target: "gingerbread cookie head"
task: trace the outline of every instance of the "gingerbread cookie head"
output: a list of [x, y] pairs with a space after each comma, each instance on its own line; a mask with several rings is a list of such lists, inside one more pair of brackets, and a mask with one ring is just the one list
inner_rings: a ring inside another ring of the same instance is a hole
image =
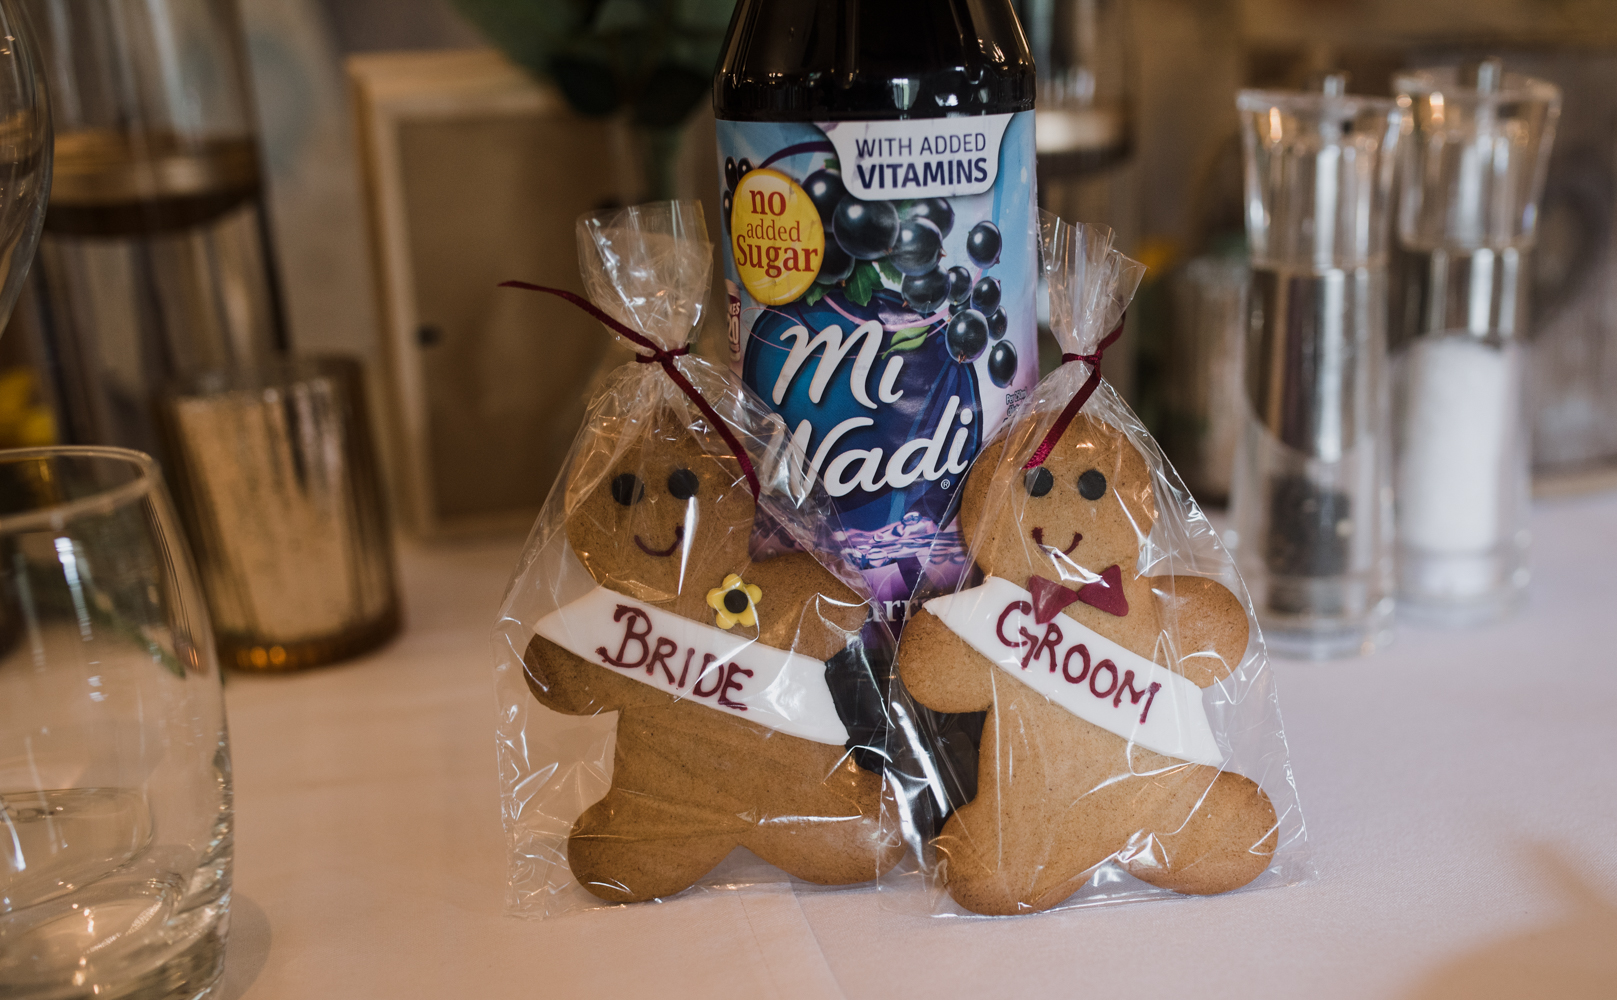
[[611, 463], [591, 489], [570, 503], [565, 526], [570, 546], [599, 584], [648, 602], [670, 601], [680, 593], [735, 572], [746, 564], [756, 505], [735, 458], [711, 454], [673, 409], [663, 409]]
[[[1069, 586], [1093, 581], [1102, 570], [1115, 565], [1133, 575], [1141, 546], [1158, 517], [1148, 463], [1120, 429], [1100, 419], [1081, 414], [1070, 423], [1042, 465], [1034, 469], [999, 468], [1006, 444], [1002, 441], [985, 450], [968, 479], [962, 499], [961, 526], [967, 537], [977, 539], [976, 560], [984, 572], [1026, 587], [1033, 576]], [[1014, 447], [1034, 428], [1031, 422], [1010, 436]], [[1031, 444], [1012, 453], [1030, 452]]]

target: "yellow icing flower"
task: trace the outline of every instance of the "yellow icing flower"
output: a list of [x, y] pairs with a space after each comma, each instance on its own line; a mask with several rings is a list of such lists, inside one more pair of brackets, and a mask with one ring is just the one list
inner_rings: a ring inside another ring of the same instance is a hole
[[722, 585], [709, 591], [707, 595], [707, 604], [716, 611], [716, 627], [728, 630], [739, 624], [750, 627], [757, 626], [756, 604], [761, 600], [761, 587], [745, 584], [738, 574], [729, 574], [724, 580]]

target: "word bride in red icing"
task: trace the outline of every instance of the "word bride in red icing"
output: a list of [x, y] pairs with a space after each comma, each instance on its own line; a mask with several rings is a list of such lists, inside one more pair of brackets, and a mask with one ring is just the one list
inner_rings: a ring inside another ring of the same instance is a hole
[[[906, 626], [896, 659], [903, 682], [920, 703], [949, 714], [986, 711], [976, 797], [952, 815], [935, 841], [941, 875], [955, 901], [976, 913], [1009, 914], [1047, 909], [1064, 901], [1109, 859], [1147, 883], [1186, 893], [1216, 893], [1245, 885], [1267, 867], [1276, 844], [1276, 817], [1268, 798], [1252, 780], [1221, 768], [1224, 758], [1202, 706], [1201, 690], [1228, 676], [1240, 663], [1248, 642], [1247, 616], [1235, 595], [1211, 579], [1189, 576], [1139, 576], [1140, 548], [1158, 516], [1149, 467], [1120, 429], [1081, 414], [1063, 432], [1043, 464], [1029, 470], [1003, 461], [1005, 437], [984, 451], [966, 478], [960, 519], [984, 577], [982, 585], [928, 601]], [[1013, 441], [1032, 433], [1032, 421], [1022, 421], [1009, 435]]]

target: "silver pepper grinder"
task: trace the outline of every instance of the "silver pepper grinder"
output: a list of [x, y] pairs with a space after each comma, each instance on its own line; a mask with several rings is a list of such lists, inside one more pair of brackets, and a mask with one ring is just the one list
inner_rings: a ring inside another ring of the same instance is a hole
[[1392, 614], [1390, 456], [1385, 437], [1387, 414], [1386, 353], [1387, 265], [1392, 177], [1402, 114], [1392, 101], [1345, 95], [1345, 76], [1329, 76], [1319, 92], [1243, 91], [1238, 97], [1244, 141], [1248, 235], [1253, 255], [1247, 313], [1244, 418], [1232, 484], [1232, 543], [1269, 645], [1283, 656], [1320, 659], [1368, 652], [1389, 639]]

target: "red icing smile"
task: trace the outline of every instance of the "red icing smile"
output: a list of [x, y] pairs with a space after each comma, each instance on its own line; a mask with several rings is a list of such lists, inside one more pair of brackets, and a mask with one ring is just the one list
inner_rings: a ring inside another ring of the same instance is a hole
[[643, 541], [639, 535], [634, 535], [634, 541], [645, 554], [655, 557], [667, 557], [673, 554], [683, 540], [683, 526], [675, 526], [675, 541], [667, 548], [661, 551], [653, 550]]
[[[1034, 527], [1031, 533], [1032, 538], [1038, 546], [1054, 549], [1054, 546], [1046, 546], [1044, 540], [1042, 527]], [[1063, 556], [1068, 555], [1073, 551], [1082, 539], [1081, 533], [1074, 532], [1071, 544], [1065, 549], [1060, 551]]]

